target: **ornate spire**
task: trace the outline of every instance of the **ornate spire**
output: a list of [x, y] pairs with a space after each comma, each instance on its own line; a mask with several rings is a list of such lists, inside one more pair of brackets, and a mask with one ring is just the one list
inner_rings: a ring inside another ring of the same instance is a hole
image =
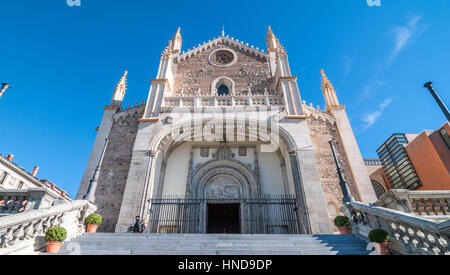
[[120, 107], [127, 89], [127, 78], [128, 72], [126, 69], [122, 77], [116, 86], [115, 90], [114, 91], [113, 98], [111, 104], [111, 106], [118, 106]]
[[277, 57], [282, 56], [287, 56], [287, 52], [283, 46], [281, 44], [279, 40], [280, 39], [276, 39], [277, 47], [276, 46]]
[[272, 31], [270, 24], [268, 27], [268, 32], [266, 36], [267, 51], [275, 51], [278, 45], [277, 42], [277, 40], [273, 32]]
[[223, 22], [222, 35], [222, 37], [225, 37], [225, 26]]
[[182, 28], [178, 27], [177, 31], [172, 40], [170, 44], [169, 42], [169, 47], [171, 47], [173, 53], [178, 53], [181, 51], [182, 39], [181, 33], [181, 29]]
[[320, 72], [322, 75], [322, 90], [329, 89], [330, 89], [334, 90], [334, 86], [333, 88], [332, 84], [327, 77], [324, 70], [322, 68]]
[[322, 90], [326, 103], [328, 111], [330, 111], [334, 109], [338, 108], [340, 109], [345, 107], [341, 105], [340, 105], [334, 88], [332, 84], [327, 77], [323, 69], [321, 69], [322, 79]]

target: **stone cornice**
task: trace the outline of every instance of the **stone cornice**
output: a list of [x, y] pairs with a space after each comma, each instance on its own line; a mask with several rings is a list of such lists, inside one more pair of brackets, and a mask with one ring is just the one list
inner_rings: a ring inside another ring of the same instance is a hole
[[183, 61], [191, 57], [196, 55], [201, 52], [216, 46], [220, 43], [228, 44], [238, 49], [243, 50], [250, 53], [253, 53], [268, 60], [268, 55], [258, 48], [252, 46], [248, 46], [248, 44], [241, 41], [236, 40], [233, 38], [229, 38], [229, 36], [220, 36], [222, 37], [215, 38], [211, 41], [208, 41], [208, 43], [204, 43], [185, 53], [183, 53], [177, 57], [177, 61]]
[[288, 115], [287, 114], [286, 119], [293, 120], [301, 119], [305, 119], [308, 117], [305, 115]]
[[346, 109], [345, 105], [332, 105], [334, 106], [329, 106], [330, 110], [328, 111], [332, 112], [334, 110], [344, 110]]
[[157, 122], [161, 119], [158, 117], [153, 117], [151, 118], [142, 118], [138, 119], [138, 122], [144, 123], [145, 122]]
[[287, 81], [291, 80], [296, 81], [297, 81], [298, 77], [294, 76], [296, 77], [290, 76], [285, 76], [283, 77], [279, 77], [277, 82], [276, 89], [277, 91], [282, 81], [286, 80]]
[[121, 108], [118, 106], [106, 106], [105, 105], [104, 110], [113, 110], [120, 111]]
[[150, 80], [152, 85], [155, 84], [163, 84], [167, 85], [169, 90], [171, 90], [169, 80], [167, 79], [152, 79]]

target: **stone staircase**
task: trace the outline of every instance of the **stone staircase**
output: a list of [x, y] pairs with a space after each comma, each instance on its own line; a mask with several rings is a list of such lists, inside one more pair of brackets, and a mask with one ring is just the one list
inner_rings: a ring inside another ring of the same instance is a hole
[[86, 233], [65, 243], [61, 249], [60, 254], [85, 255], [367, 255], [371, 252], [366, 250], [367, 244], [366, 242], [352, 235], [227, 235], [223, 234], [219, 235], [180, 235], [113, 233], [102, 233], [90, 234]]

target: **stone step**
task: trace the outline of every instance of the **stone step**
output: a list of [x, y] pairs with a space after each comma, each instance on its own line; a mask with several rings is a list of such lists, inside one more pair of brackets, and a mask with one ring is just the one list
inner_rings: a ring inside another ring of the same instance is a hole
[[158, 234], [102, 233], [84, 234], [64, 244], [61, 250], [60, 254], [107, 255], [278, 255], [360, 255], [366, 255], [370, 253], [366, 248], [366, 242], [351, 235], [235, 235], [219, 234], [203, 235], [199, 234], [165, 235]]
[[[115, 250], [105, 249], [103, 250], [95, 249], [93, 250], [87, 250], [80, 253], [83, 255], [367, 255], [371, 252], [362, 250], [337, 251], [329, 250], [298, 250], [300, 251], [282, 250], [275, 251], [269, 250], [248, 251], [234, 250], [204, 250], [200, 251], [196, 250], [183, 250], [181, 254], [180, 251], [159, 251], [137, 250]], [[59, 255], [69, 255], [72, 253], [63, 251]]]
[[186, 236], [186, 237], [173, 237], [137, 236], [133, 236], [135, 235], [116, 237], [117, 236], [106, 235], [96, 236], [92, 235], [88, 236], [84, 235], [77, 238], [77, 240], [106, 240], [112, 238], [119, 240], [132, 240], [141, 241], [150, 240], [161, 241], [165, 240], [172, 241], [178, 240], [201, 241], [226, 240], [243, 240], [262, 241], [271, 240], [275, 241], [279, 240], [286, 241], [302, 241], [306, 240], [323, 241], [329, 242], [356, 241], [360, 241], [360, 239], [353, 237], [288, 237], [278, 237], [274, 238], [268, 237], [252, 237], [254, 236], [238, 237], [233, 236], [229, 237], [219, 236], [197, 237]]

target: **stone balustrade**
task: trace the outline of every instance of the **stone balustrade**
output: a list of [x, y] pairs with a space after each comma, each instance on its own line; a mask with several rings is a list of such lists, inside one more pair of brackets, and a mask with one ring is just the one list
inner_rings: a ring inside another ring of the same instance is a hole
[[11, 254], [32, 254], [37, 253], [46, 247], [44, 236], [47, 229], [54, 226], [63, 226], [67, 231], [67, 240], [82, 234], [85, 230], [84, 220], [86, 216], [96, 211], [96, 206], [85, 200], [78, 200], [76, 201], [55, 205], [50, 208], [33, 210], [0, 218], [0, 255]]
[[450, 219], [450, 212], [449, 208], [450, 198], [450, 191], [412, 191], [400, 189], [395, 190], [391, 190], [381, 196], [381, 197], [375, 204], [376, 206], [383, 207], [408, 213], [426, 218], [437, 220], [446, 220]]
[[20, 213], [26, 211], [34, 209], [40, 209], [50, 207], [55, 199], [46, 189], [42, 188], [32, 188], [34, 189], [16, 190], [10, 190], [0, 189], [0, 217], [2, 216]]
[[227, 96], [207, 96], [185, 97], [178, 96], [176, 97], [165, 97], [164, 99], [163, 108], [186, 107], [240, 107], [263, 106], [280, 106], [284, 105], [282, 96], [270, 95], [254, 95], [248, 96], [244, 95], [234, 96], [235, 95]]
[[408, 214], [400, 211], [357, 202], [346, 203], [343, 209], [347, 216], [351, 217], [352, 227], [352, 233], [365, 239], [368, 239], [368, 233], [373, 229], [382, 229], [388, 232], [390, 236], [390, 249], [400, 254], [413, 255], [450, 255], [450, 220], [441, 222], [424, 218], [413, 214]]

